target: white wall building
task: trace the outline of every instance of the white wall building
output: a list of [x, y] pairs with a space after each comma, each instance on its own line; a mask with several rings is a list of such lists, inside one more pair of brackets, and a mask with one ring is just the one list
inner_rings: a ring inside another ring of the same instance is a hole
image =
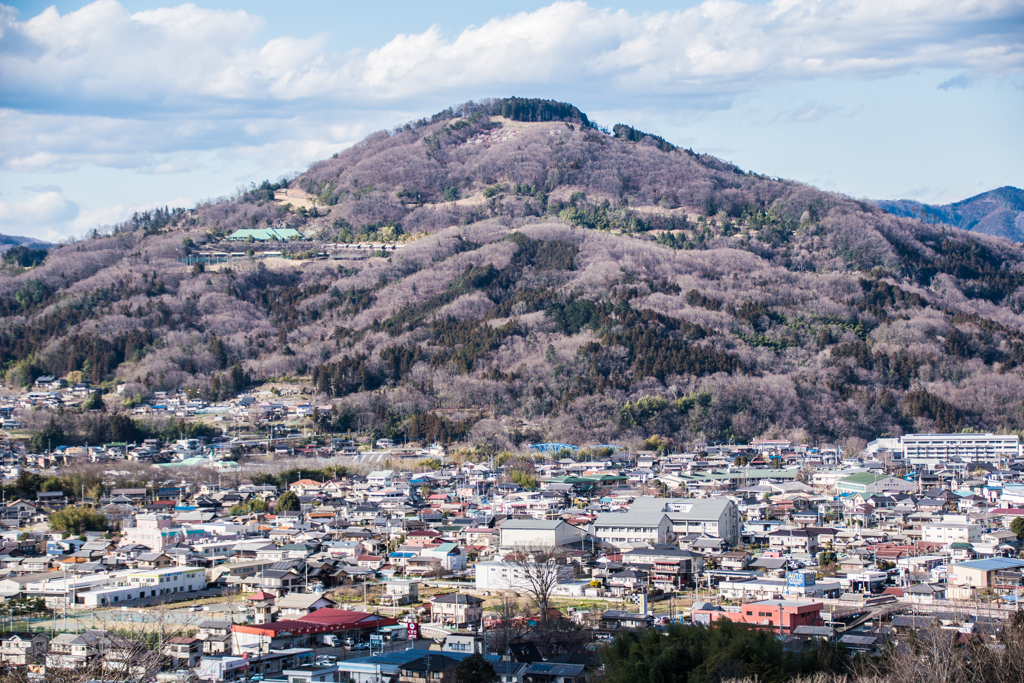
[[649, 544], [668, 543], [672, 537], [672, 522], [664, 512], [630, 512], [616, 513], [599, 513], [593, 525], [595, 535], [599, 541], [618, 547], [623, 547], [633, 544]]
[[[475, 564], [476, 574], [476, 591], [502, 591], [506, 590], [521, 591], [530, 587], [530, 583], [526, 579], [522, 568], [515, 564], [502, 562], [479, 562]], [[558, 576], [558, 583], [565, 583], [572, 582], [574, 577], [574, 569], [570, 566], [558, 566], [554, 569]]]
[[97, 608], [114, 606], [127, 601], [149, 596], [149, 591], [136, 586], [110, 586], [79, 593], [77, 597], [77, 602], [89, 608]]
[[1002, 435], [989, 434], [914, 434], [904, 435], [901, 439], [905, 458], [913, 465], [916, 459], [924, 463], [930, 460], [942, 461], [956, 456], [967, 462], [978, 462], [997, 463], [1006, 459], [1018, 457], [1020, 453], [1020, 437], [1014, 434]]
[[725, 497], [672, 499], [648, 497], [640, 497], [633, 501], [628, 514], [636, 515], [666, 513], [671, 524], [670, 531], [677, 536], [693, 533], [699, 533], [726, 540], [730, 545], [737, 545], [741, 539], [741, 516], [737, 507], [733, 501]]
[[394, 486], [394, 470], [382, 470], [371, 472], [367, 478], [367, 483], [375, 487], [390, 488]]
[[205, 568], [179, 567], [173, 568], [135, 571], [127, 574], [126, 581], [129, 586], [141, 589], [150, 597], [175, 593], [197, 591], [206, 587]]
[[585, 535], [581, 529], [561, 520], [538, 520], [508, 519], [500, 526], [500, 547], [505, 548], [513, 548], [519, 546], [542, 546], [549, 547], [564, 546], [581, 541]]
[[952, 543], [975, 543], [980, 541], [982, 530], [981, 525], [962, 522], [945, 521], [940, 523], [922, 524], [922, 540], [926, 542], [935, 542], [947, 544]]

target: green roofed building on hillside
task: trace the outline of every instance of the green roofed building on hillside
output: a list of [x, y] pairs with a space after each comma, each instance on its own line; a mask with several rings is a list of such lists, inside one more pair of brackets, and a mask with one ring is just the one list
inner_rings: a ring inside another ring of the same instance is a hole
[[239, 229], [227, 237], [228, 240], [235, 241], [247, 241], [251, 238], [255, 242], [300, 240], [305, 238], [299, 231], [293, 228], [267, 228], [263, 229]]

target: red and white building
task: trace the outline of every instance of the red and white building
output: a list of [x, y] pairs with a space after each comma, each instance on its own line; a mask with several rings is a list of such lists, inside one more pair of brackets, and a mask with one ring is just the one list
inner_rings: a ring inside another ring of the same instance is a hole
[[789, 635], [799, 626], [824, 626], [820, 614], [824, 604], [820, 602], [811, 602], [780, 600], [765, 600], [742, 604], [738, 610], [719, 607], [699, 609], [694, 609], [692, 613], [694, 623], [711, 624], [715, 621], [723, 619], [780, 632]]
[[359, 639], [381, 627], [396, 625], [398, 620], [368, 613], [330, 608], [323, 608], [297, 619], [277, 621], [254, 625], [233, 625], [232, 654], [239, 656], [246, 651], [252, 653], [299, 647], [311, 647], [320, 635], [335, 634], [340, 638], [351, 637]]

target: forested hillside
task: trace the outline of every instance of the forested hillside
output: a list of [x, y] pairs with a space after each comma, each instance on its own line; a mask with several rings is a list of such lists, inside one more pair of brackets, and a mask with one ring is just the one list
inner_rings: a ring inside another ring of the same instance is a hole
[[[467, 439], [499, 448], [535, 439], [590, 443], [632, 442], [655, 434], [678, 442], [744, 440], [761, 436], [845, 441], [912, 430], [1021, 429], [1024, 350], [1024, 251], [1012, 242], [891, 215], [868, 203], [744, 170], [622, 125], [607, 133], [568, 104], [513, 99], [467, 105], [369, 137], [285, 183], [317, 197], [314, 208], [291, 210], [273, 197], [280, 184], [266, 182], [221, 203], [142, 214], [110, 233], [59, 247], [33, 268], [8, 265], [0, 276], [0, 352], [9, 385], [26, 385], [39, 375], [78, 372], [132, 400], [155, 390], [186, 387], [216, 399], [271, 377], [305, 377], [334, 411], [319, 418], [337, 429], [358, 426], [409, 438]], [[312, 241], [282, 245], [295, 255], [313, 254], [337, 242], [397, 240], [400, 249], [365, 260], [253, 259], [204, 268], [179, 261], [202, 247], [238, 250], [218, 242], [236, 228], [281, 225], [296, 227]]]

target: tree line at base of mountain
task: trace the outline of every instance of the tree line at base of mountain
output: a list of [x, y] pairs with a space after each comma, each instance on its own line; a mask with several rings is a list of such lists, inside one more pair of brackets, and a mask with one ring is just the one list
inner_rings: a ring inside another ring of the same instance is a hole
[[121, 411], [109, 415], [105, 412], [98, 411], [82, 414], [67, 411], [46, 417], [46, 422], [36, 427], [28, 441], [28, 447], [34, 453], [46, 453], [54, 451], [60, 446], [73, 446], [110, 443], [140, 444], [147, 439], [158, 439], [165, 442], [189, 438], [218, 436], [222, 432], [219, 428], [197, 421], [178, 419], [136, 419]]

